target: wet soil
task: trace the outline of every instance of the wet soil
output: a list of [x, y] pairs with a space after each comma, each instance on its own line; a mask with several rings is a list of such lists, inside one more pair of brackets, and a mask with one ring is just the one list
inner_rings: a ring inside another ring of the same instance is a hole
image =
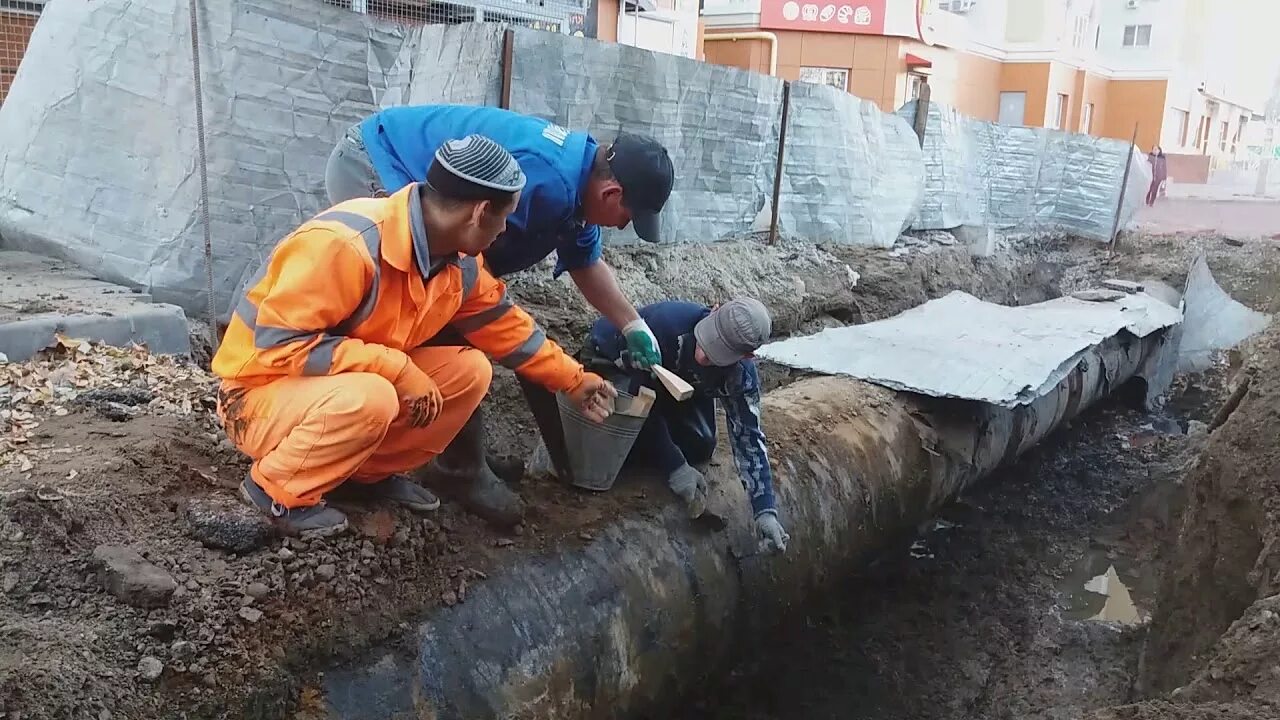
[[682, 715], [686, 720], [822, 718], [1074, 718], [1085, 709], [1128, 701], [1136, 675], [1145, 626], [1080, 618], [1083, 610], [1104, 601], [1083, 586], [1110, 566], [1121, 568], [1140, 617], [1150, 617], [1155, 572], [1173, 529], [1171, 512], [1181, 471], [1203, 437], [1186, 436], [1175, 418], [1150, 415], [1113, 402], [1082, 415], [1066, 430], [949, 507], [917, 535], [904, 538], [864, 571], [845, 580], [778, 635], [749, 649], [746, 661]]
[[1144, 690], [1156, 695], [1173, 692], [1182, 702], [1197, 703], [1247, 699], [1280, 714], [1280, 622], [1277, 611], [1280, 589], [1280, 511], [1280, 448], [1275, 441], [1280, 412], [1280, 328], [1272, 327], [1253, 341], [1245, 363], [1234, 379], [1233, 402], [1220, 411], [1210, 444], [1187, 479], [1187, 504], [1183, 527], [1173, 552], [1175, 560], [1161, 582], [1161, 603], [1155, 616], [1142, 683]]
[[[467, 602], [467, 590], [520, 555], [539, 556], [588, 541], [596, 529], [622, 515], [647, 513], [670, 497], [654, 484], [626, 483], [607, 495], [586, 496], [550, 483], [520, 483], [531, 512], [519, 534], [499, 535], [449, 503], [427, 518], [358, 503], [349, 507], [356, 531], [331, 540], [267, 539], [259, 546], [234, 552], [205, 546], [192, 530], [188, 510], [194, 502], [226, 509], [232, 522], [245, 522], [234, 489], [246, 464], [225, 441], [209, 409], [214, 383], [198, 376], [184, 407], [156, 403], [116, 420], [88, 407], [42, 418], [30, 466], [16, 462], [0, 470], [0, 718], [201, 717], [315, 717], [319, 701], [307, 688], [317, 666], [338, 661], [398, 635], [436, 606]], [[752, 687], [728, 685], [698, 712], [738, 708], [738, 717], [817, 717], [849, 715], [849, 701], [885, 713], [865, 717], [941, 717], [941, 710], [1037, 708], [1052, 693], [1025, 694], [1081, 673], [1098, 697], [1120, 702], [1135, 673], [1135, 632], [1062, 620], [1056, 583], [1091, 545], [1084, 539], [1138, 491], [1143, 474], [1176, 456], [1176, 441], [1162, 436], [1119, 454], [1115, 432], [1146, 434], [1144, 417], [1115, 410], [1117, 431], [1082, 436], [1079, 460], [1005, 477], [1020, 493], [955, 507], [943, 518], [957, 526], [928, 531], [913, 557], [910, 542], [846, 585], [788, 641], [747, 654], [755, 661], [777, 657], [776, 664], [738, 669]], [[1140, 249], [1111, 262], [1094, 244], [1029, 245], [995, 258], [970, 258], [964, 248], [924, 241], [907, 252], [734, 244], [610, 253], [623, 285], [640, 302], [676, 296], [712, 303], [740, 294], [756, 295], [775, 310], [779, 334], [886, 317], [957, 288], [1005, 304], [1033, 302], [1088, 281], [1139, 270], [1174, 280], [1185, 271], [1189, 241], [1179, 240], [1152, 258]], [[106, 543], [126, 544], [172, 578], [177, 588], [167, 605], [137, 608], [106, 592], [91, 557]], [[513, 293], [568, 347], [581, 338], [591, 317], [568, 282], [541, 274], [513, 279]], [[510, 375], [500, 374], [487, 401], [491, 449], [520, 463], [534, 442], [533, 425]], [[878, 629], [849, 620], [899, 612], [894, 628]], [[1255, 272], [1256, 248], [1231, 248], [1244, 274]], [[772, 387], [786, 381], [786, 373], [766, 368]], [[761, 694], [769, 687], [792, 688], [795, 694]], [[852, 684], [864, 692], [847, 695], [836, 690]], [[21, 423], [4, 415], [6, 433]], [[972, 564], [981, 571], [953, 576]]]
[[[1275, 579], [1277, 524], [1271, 508], [1280, 492], [1274, 461], [1280, 334], [1272, 331], [1246, 346], [1243, 374], [1241, 354], [1227, 353], [1210, 374], [1178, 380], [1165, 411], [1148, 415], [1115, 401], [1096, 409], [944, 511], [939, 518], [784, 624], [776, 635], [757, 639], [728, 673], [708, 673], [705, 691], [688, 699], [684, 720], [815, 718], [1280, 718], [1280, 586]], [[1129, 238], [1116, 255], [1085, 252], [1071, 244], [1060, 287], [1074, 290], [1106, 277], [1154, 278], [1181, 289], [1189, 258], [1203, 251], [1224, 289], [1252, 307], [1273, 312], [1280, 308], [1280, 253], [1272, 242], [1227, 243], [1211, 234]], [[1222, 405], [1249, 375], [1265, 378], [1223, 422]], [[1128, 598], [1099, 596], [1099, 575], [1119, 582]], [[1110, 603], [1113, 621], [1098, 620]]]
[[[0, 471], [0, 718], [205, 717], [312, 717], [319, 703], [308, 687], [317, 667], [343, 661], [398, 635], [435, 607], [467, 602], [467, 590], [521, 555], [542, 555], [590, 541], [596, 529], [620, 516], [649, 513], [670, 497], [653, 483], [623, 483], [607, 495], [586, 495], [545, 481], [517, 483], [529, 509], [525, 524], [514, 534], [498, 534], [450, 503], [425, 517], [358, 502], [339, 504], [353, 519], [354, 531], [334, 539], [303, 541], [264, 534], [260, 541], [233, 551], [208, 545], [191, 521], [193, 507], [227, 527], [259, 529], [235, 492], [248, 463], [226, 441], [211, 411], [216, 383], [196, 365], [153, 362], [142, 353], [119, 368], [96, 356], [81, 361], [91, 372], [69, 384], [57, 356], [33, 364], [44, 394], [117, 388], [130, 372], [159, 398], [132, 409], [84, 406], [21, 408], [0, 392], [0, 425], [7, 438], [38, 422]], [[642, 301], [675, 296], [713, 303], [741, 293], [758, 296], [777, 312], [779, 333], [795, 332], [814, 322], [840, 322], [888, 316], [955, 287], [1007, 302], [1017, 297], [1030, 269], [1044, 263], [1036, 246], [1020, 255], [974, 260], [961, 247], [921, 242], [908, 255], [842, 249], [840, 257], [811, 246], [728, 243], [709, 249], [647, 249], [609, 254], [624, 286]], [[512, 280], [513, 294], [565, 345], [573, 348], [593, 318], [567, 280], [552, 281], [547, 273], [530, 273]], [[108, 592], [92, 556], [106, 544], [127, 545], [177, 587], [160, 607], [138, 607]], [[499, 373], [486, 404], [491, 450], [517, 473], [535, 439], [533, 423], [510, 373]], [[850, 262], [871, 279], [860, 284]]]

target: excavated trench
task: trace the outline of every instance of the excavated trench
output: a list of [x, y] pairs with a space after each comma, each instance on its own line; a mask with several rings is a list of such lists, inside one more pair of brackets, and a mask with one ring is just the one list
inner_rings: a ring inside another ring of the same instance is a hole
[[863, 570], [840, 578], [772, 632], [745, 642], [738, 663], [708, 676], [673, 717], [683, 720], [781, 720], [785, 718], [1063, 718], [1135, 700], [1140, 654], [1155, 605], [1159, 577], [1176, 533], [1176, 521], [1183, 499], [1181, 476], [1202, 447], [1223, 381], [1219, 373], [1176, 388], [1164, 410], [1149, 413], [1139, 406], [1143, 387], [1125, 387], [1012, 465], [999, 470], [915, 530], [894, 540]]
[[[1187, 575], [1184, 557], [1205, 552], [1179, 524], [1190, 492], [1196, 507], [1219, 507], [1193, 469], [1231, 408], [1252, 398], [1241, 386], [1239, 357], [1175, 381], [1161, 409], [1147, 410], [1163, 336], [1136, 339], [1120, 333], [1043, 399], [1013, 412], [906, 396], [845, 379], [793, 377], [775, 367], [766, 409], [779, 468], [780, 497], [793, 518], [795, 549], [784, 561], [751, 556], [746, 528], [731, 523], [727, 545], [696, 535], [675, 515], [617, 523], [578, 553], [560, 554], [491, 583], [465, 607], [431, 617], [405, 647], [325, 677], [330, 704], [346, 717], [386, 717], [409, 708], [431, 717], [675, 718], [682, 720], [817, 718], [1077, 718], [1215, 717], [1221, 707], [1179, 706], [1188, 699], [1236, 697], [1244, 686], [1266, 696], [1257, 678], [1235, 679], [1215, 664], [1203, 681], [1161, 666], [1200, 663], [1187, 647], [1207, 648], [1229, 623], [1219, 603], [1170, 592], [1170, 578]], [[1108, 277], [1160, 278], [1180, 288], [1194, 243], [1175, 254], [1134, 252], [1099, 262], [1097, 256], [1050, 255], [1050, 283], [1012, 288], [1010, 295], [1049, 295]], [[1261, 310], [1276, 311], [1276, 256], [1268, 248], [1262, 257], [1212, 257], [1228, 289]], [[1232, 602], [1244, 608], [1254, 582], [1262, 598], [1272, 575], [1231, 576]], [[1237, 636], [1280, 614], [1273, 599], [1263, 601], [1230, 631]], [[716, 471], [723, 505], [736, 502], [727, 460]], [[1170, 703], [1158, 694], [1190, 678], [1193, 691]], [[1207, 620], [1190, 643], [1161, 614], [1181, 625]], [[1223, 571], [1201, 563], [1194, 581], [1210, 586]], [[1143, 649], [1158, 644], [1176, 648], [1165, 660]], [[1248, 658], [1259, 656], [1257, 638], [1241, 643]], [[1254, 517], [1227, 501], [1226, 517]], [[1242, 538], [1262, 523], [1224, 530]], [[374, 693], [380, 700], [375, 713], [362, 712]], [[1270, 717], [1249, 705], [1239, 716]]]
[[[1158, 380], [1171, 339], [1164, 330], [1139, 338], [1123, 331], [1098, 345], [1045, 396], [1016, 409], [899, 394], [847, 378], [803, 378], [772, 391], [765, 399], [780, 499], [792, 524], [793, 549], [783, 560], [754, 555], [747, 522], [730, 513], [727, 531], [712, 534], [683, 520], [674, 509], [615, 521], [582, 548], [516, 564], [472, 590], [466, 604], [433, 613], [397, 645], [326, 672], [321, 689], [336, 715], [360, 719], [414, 713], [431, 717], [835, 717], [872, 700], [850, 688], [876, 686], [857, 663], [889, 668], [888, 657], [912, 657], [911, 640], [933, 643], [919, 619], [855, 613], [870, 625], [843, 620], [849, 608], [879, 608], [902, 585], [900, 613], [913, 590], [899, 576], [938, 564], [951, 553], [972, 552], [973, 544], [948, 538], [1011, 530], [1005, 544], [1066, 587], [1065, 596], [1082, 595], [1086, 588], [1069, 588], [1073, 546], [1101, 530], [1103, 517], [1150, 482], [1136, 463], [1131, 474], [1107, 473], [1117, 458], [1104, 453], [1057, 477], [1038, 477], [1025, 464], [1055, 455], [1030, 449], [1107, 397], [1120, 395], [1072, 430], [1106, 449], [1124, 429], [1147, 451], [1163, 442], [1138, 411], [1118, 411], [1123, 398], [1147, 400], [1147, 380]], [[978, 629], [984, 613], [1000, 624], [1015, 618], [1005, 607], [1022, 595], [1021, 615], [1057, 624], [1041, 633], [1052, 646], [1056, 633], [1108, 636], [1112, 628], [1074, 621], [1054, 605], [1058, 584], [992, 555], [992, 575], [1018, 581], [1017, 590], [988, 595], [989, 585], [972, 576], [966, 602], [932, 594], [927, 611], [940, 617], [967, 609], [966, 628]], [[1016, 488], [1007, 508], [989, 520], [982, 502], [1000, 505], [1000, 497], [950, 503], [996, 469], [1011, 466], [991, 487]], [[830, 639], [849, 632], [847, 679], [812, 671], [843, 667], [804, 638], [823, 629]], [[714, 508], [744, 504], [727, 458], [712, 468]], [[904, 699], [911, 685], [943, 687], [936, 672], [910, 678], [915, 670], [884, 686], [886, 699]], [[966, 676], [984, 676], [984, 688], [1000, 677], [983, 662], [943, 651]], [[876, 646], [856, 638], [873, 627], [882, 649], [854, 660], [850, 650]], [[1006, 646], [992, 649], [991, 662], [1012, 667], [1013, 657]], [[1098, 670], [1097, 687], [1117, 685], [1122, 674]], [[1157, 418], [1170, 434], [1183, 436], [1176, 418]], [[850, 580], [846, 573], [871, 561], [870, 574]], [[1114, 570], [1086, 583], [1123, 582]], [[958, 686], [940, 707], [957, 708]], [[1055, 669], [1055, 678], [1078, 674], [1070, 666]], [[1111, 643], [1109, 652], [1122, 658], [1124, 643]], [[1018, 507], [1039, 494], [1047, 501]], [[887, 701], [882, 717], [898, 716]], [[1126, 576], [1134, 565], [1117, 559]]]
[[[371, 589], [377, 613], [322, 605], [303, 627], [270, 614], [274, 653], [237, 684], [206, 693], [177, 683], [129, 695], [128, 716], [167, 716], [137, 710], [163, 696], [197, 717], [312, 718], [846, 718], [1075, 717], [1180, 685], [1186, 676], [1143, 669], [1142, 646], [1177, 641], [1173, 627], [1206, 618], [1192, 599], [1159, 609], [1152, 598], [1169, 596], [1167, 565], [1189, 552], [1175, 526], [1183, 500], [1214, 521], [1256, 521], [1262, 514], [1231, 495], [1222, 513], [1209, 476], [1202, 492], [1180, 484], [1214, 420], [1229, 372], [1175, 383], [1170, 403], [1157, 412], [1140, 409], [1163, 384], [1159, 359], [1171, 338], [1163, 330], [1137, 337], [1122, 331], [1101, 343], [1040, 400], [1014, 409], [907, 395], [850, 379], [809, 376], [767, 365], [765, 415], [778, 486], [794, 543], [785, 558], [757, 556], [742, 493], [726, 453], [711, 470], [714, 507], [729, 520], [723, 531], [690, 524], [660, 490], [642, 478], [624, 478], [611, 495], [544, 501], [530, 534], [561, 533], [523, 549], [508, 539], [491, 557], [468, 576], [450, 603], [414, 600], [412, 583], [431, 582], [440, 562], [429, 558]], [[1113, 278], [1158, 278], [1181, 288], [1193, 245], [1155, 242], [1109, 257], [1092, 244], [1034, 243], [991, 258], [972, 258], [962, 246], [924, 244], [905, 255], [853, 249], [747, 243], [690, 248], [641, 249], [610, 255], [624, 288], [641, 302], [676, 296], [711, 302], [740, 293], [758, 296], [773, 309], [783, 336], [887, 318], [957, 289], [1009, 306], [1038, 302]], [[1226, 629], [1236, 606], [1252, 600], [1245, 586], [1261, 573], [1260, 598], [1272, 576], [1241, 561], [1223, 569], [1202, 561], [1187, 565], [1198, 588], [1230, 583], [1231, 603], [1167, 656], [1169, 666], [1189, 664]], [[581, 337], [588, 314], [571, 288], [536, 275], [512, 284], [513, 292], [559, 338]], [[1229, 291], [1260, 309], [1275, 312], [1276, 255], [1230, 250], [1209, 259]], [[510, 377], [494, 382], [492, 443], [522, 456], [533, 436]], [[1210, 445], [1229, 430], [1247, 458], [1247, 438], [1269, 436], [1258, 406], [1272, 389], [1262, 369]], [[467, 542], [503, 544], [445, 507], [453, 555], [467, 556]], [[303, 552], [380, 557], [376, 546], [356, 544], [291, 545], [290, 556]], [[1201, 537], [1244, 537], [1242, 548], [1274, 544], [1270, 534], [1255, 541], [1238, 525], [1204, 528]], [[232, 559], [238, 572], [272, 568], [252, 554]], [[311, 594], [287, 595], [303, 611]], [[578, 511], [559, 528], [556, 513]], [[1221, 468], [1237, 457], [1223, 447]]]
[[[683, 720], [814, 718], [1077, 718], [1149, 720], [1280, 717], [1280, 637], [1277, 571], [1275, 412], [1280, 362], [1274, 328], [1239, 351], [1220, 355], [1209, 372], [1177, 379], [1162, 410], [1147, 413], [1135, 403], [1145, 389], [1132, 387], [1117, 393], [1010, 466], [999, 470], [857, 571], [845, 575], [767, 634], [745, 639], [738, 661], [705, 676], [674, 717]], [[1220, 281], [1234, 296], [1263, 311], [1279, 311], [1277, 251], [1269, 244], [1253, 244], [1243, 253], [1225, 252], [1218, 239], [1158, 239], [1118, 259], [1130, 272], [1181, 281], [1168, 265], [1185, 261], [1187, 249], [1208, 250]]]

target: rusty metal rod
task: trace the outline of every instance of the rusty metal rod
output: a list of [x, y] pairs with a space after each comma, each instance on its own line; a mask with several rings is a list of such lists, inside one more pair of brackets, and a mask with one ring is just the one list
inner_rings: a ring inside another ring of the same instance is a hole
[[768, 244], [773, 245], [777, 242], [780, 207], [780, 198], [783, 173], [787, 128], [789, 117], [791, 86], [790, 81], [784, 81], [783, 86], [781, 124], [779, 135], [777, 158], [772, 198], [771, 217]]
[[1121, 215], [1131, 169], [1132, 160], [1138, 132], [1138, 123], [1135, 123], [1132, 140], [1126, 156], [1126, 163], [1115, 214], [1113, 221], [1113, 226], [1110, 237], [1110, 248], [1113, 252], [1118, 246], [1118, 234]]
[[514, 49], [514, 31], [509, 28], [504, 31], [502, 47], [502, 59], [501, 63], [502, 71], [500, 103], [501, 109], [511, 109], [512, 84]]

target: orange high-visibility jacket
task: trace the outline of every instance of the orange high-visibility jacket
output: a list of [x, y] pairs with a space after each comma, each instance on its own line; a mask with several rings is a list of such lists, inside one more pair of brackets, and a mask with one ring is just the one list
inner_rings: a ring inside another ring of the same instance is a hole
[[245, 290], [211, 366], [217, 376], [241, 385], [260, 386], [282, 376], [330, 375], [348, 372], [373, 372], [394, 383], [403, 371], [421, 373], [405, 354], [450, 325], [481, 351], [525, 377], [554, 391], [569, 389], [580, 381], [584, 368], [545, 335], [530, 316], [508, 299], [505, 284], [491, 275], [476, 258], [454, 254], [445, 257], [431, 256], [422, 215], [419, 184], [413, 184], [386, 198], [355, 199], [340, 204], [310, 220], [280, 242]]

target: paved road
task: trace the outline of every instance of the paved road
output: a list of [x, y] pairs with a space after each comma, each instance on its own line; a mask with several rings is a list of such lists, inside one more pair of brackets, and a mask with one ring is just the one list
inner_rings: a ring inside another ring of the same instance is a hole
[[1138, 215], [1139, 229], [1150, 232], [1213, 231], [1239, 238], [1276, 236], [1280, 241], [1280, 200], [1217, 200], [1169, 197], [1160, 199], [1154, 207], [1142, 207]]

